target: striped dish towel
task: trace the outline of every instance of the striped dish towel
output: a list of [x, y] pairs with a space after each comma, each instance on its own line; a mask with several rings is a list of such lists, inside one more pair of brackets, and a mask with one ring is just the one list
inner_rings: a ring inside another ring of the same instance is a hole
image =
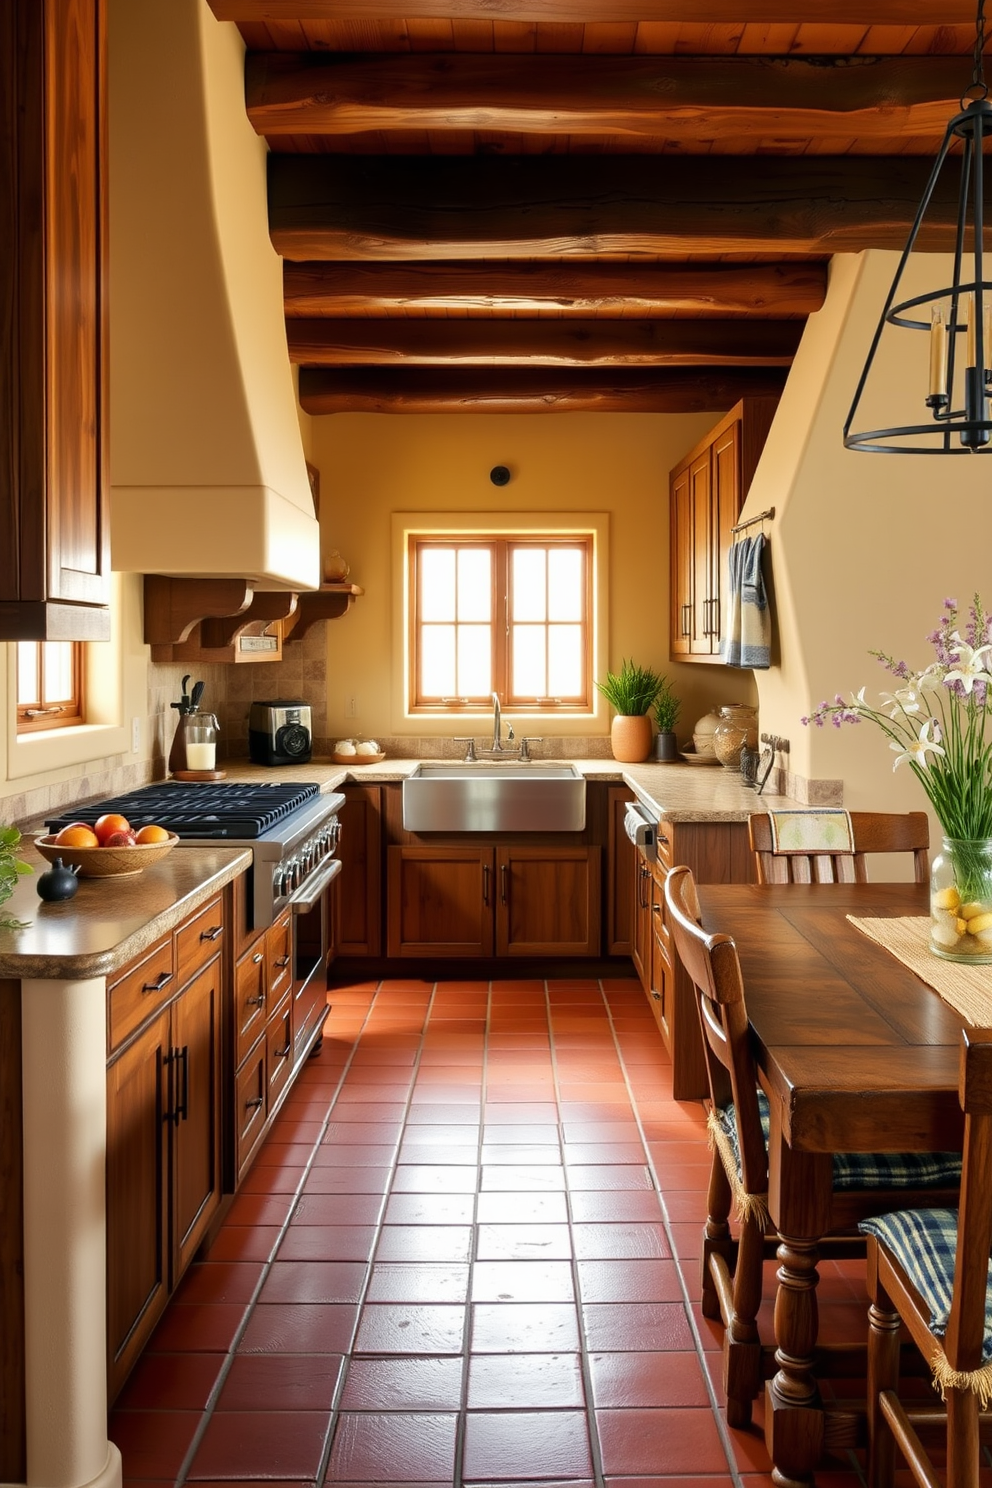
[[742, 668], [767, 669], [770, 664], [771, 617], [762, 569], [766, 540], [761, 533], [738, 540], [730, 547], [728, 558], [728, 599], [725, 631], [721, 643], [721, 658], [726, 665]]

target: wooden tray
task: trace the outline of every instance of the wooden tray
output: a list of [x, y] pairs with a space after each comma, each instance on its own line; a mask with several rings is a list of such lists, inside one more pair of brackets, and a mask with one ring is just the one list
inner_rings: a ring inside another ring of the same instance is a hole
[[349, 767], [355, 765], [361, 766], [380, 763], [386, 758], [385, 751], [370, 755], [363, 754], [343, 755], [332, 752], [332, 758], [336, 763]]

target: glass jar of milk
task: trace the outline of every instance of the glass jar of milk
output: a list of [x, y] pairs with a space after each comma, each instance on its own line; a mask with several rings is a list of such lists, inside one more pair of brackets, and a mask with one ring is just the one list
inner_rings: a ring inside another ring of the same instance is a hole
[[216, 716], [210, 713], [198, 713], [187, 716], [185, 721], [186, 769], [190, 771], [214, 771], [216, 767], [217, 738], [219, 727]]

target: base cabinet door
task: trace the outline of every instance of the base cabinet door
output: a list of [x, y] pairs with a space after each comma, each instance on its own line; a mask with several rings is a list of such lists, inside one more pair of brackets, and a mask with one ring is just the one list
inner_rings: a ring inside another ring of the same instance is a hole
[[493, 896], [494, 892], [494, 853], [492, 848], [398, 846], [389, 848], [387, 858], [388, 879], [387, 952], [390, 957], [429, 955], [457, 957], [491, 956], [494, 942]]
[[115, 1395], [166, 1304], [169, 1294], [168, 1187], [168, 1134], [165, 1121], [171, 1070], [171, 1011], [166, 1008], [114, 1061], [108, 1068], [107, 1141], [108, 1365], [111, 1398]]
[[497, 873], [496, 936], [498, 956], [596, 956], [600, 950], [600, 848], [584, 847], [510, 847], [497, 849]]
[[172, 1176], [172, 1200], [175, 1253], [173, 1276], [178, 1277], [193, 1257], [221, 1200], [220, 1057], [222, 987], [221, 960], [218, 956], [195, 976], [173, 1008], [173, 1027]]

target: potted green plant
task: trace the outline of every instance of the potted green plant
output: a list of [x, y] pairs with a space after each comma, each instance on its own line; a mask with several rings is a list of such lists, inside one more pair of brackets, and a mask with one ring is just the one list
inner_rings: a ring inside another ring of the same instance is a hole
[[664, 681], [663, 677], [651, 668], [643, 667], [623, 658], [618, 673], [608, 672], [604, 681], [594, 684], [613, 708], [616, 715], [611, 724], [611, 744], [614, 756], [618, 761], [634, 763], [646, 760], [651, 750], [652, 730], [649, 714], [657, 699]]
[[678, 747], [674, 728], [681, 710], [681, 702], [672, 691], [667, 677], [662, 677], [661, 686], [654, 704], [654, 715], [658, 730], [655, 740], [655, 759], [661, 762], [676, 762], [678, 758]]
[[[19, 860], [15, 854], [21, 840], [21, 834], [15, 826], [0, 827], [0, 906], [11, 897], [19, 876], [33, 872], [29, 865]], [[8, 930], [25, 928], [25, 923], [0, 912], [0, 929]]]

